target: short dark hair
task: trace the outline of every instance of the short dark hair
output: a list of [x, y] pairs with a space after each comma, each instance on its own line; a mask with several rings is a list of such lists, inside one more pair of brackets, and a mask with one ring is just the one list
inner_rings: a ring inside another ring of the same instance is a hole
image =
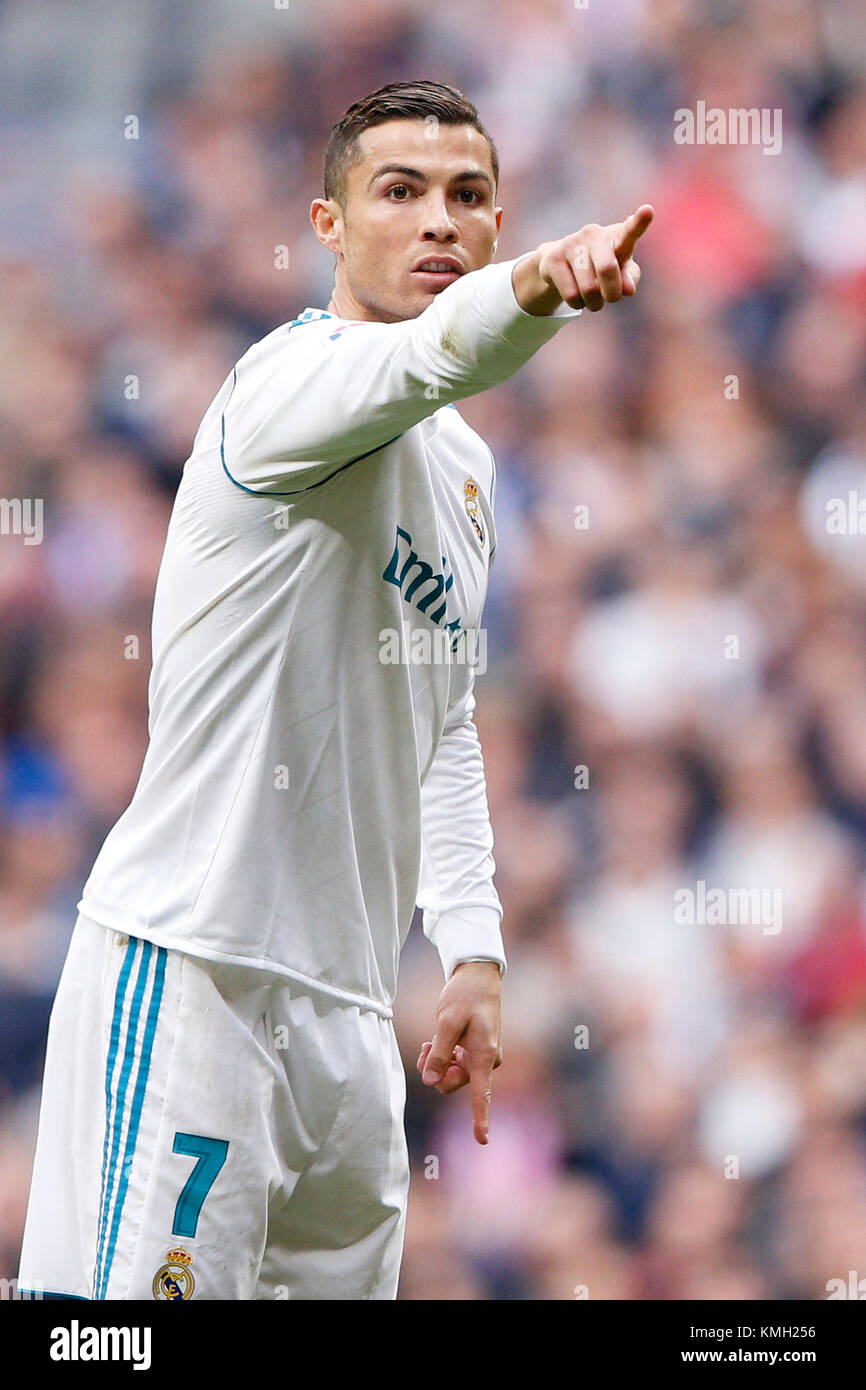
[[439, 123], [450, 125], [471, 125], [487, 139], [490, 148], [495, 187], [499, 181], [499, 159], [493, 140], [481, 121], [477, 109], [459, 90], [446, 84], [430, 81], [406, 81], [388, 84], [350, 105], [332, 129], [326, 149], [324, 161], [324, 192], [326, 198], [334, 198], [345, 207], [348, 168], [360, 158], [358, 138], [364, 130], [398, 119], [425, 119], [434, 116]]

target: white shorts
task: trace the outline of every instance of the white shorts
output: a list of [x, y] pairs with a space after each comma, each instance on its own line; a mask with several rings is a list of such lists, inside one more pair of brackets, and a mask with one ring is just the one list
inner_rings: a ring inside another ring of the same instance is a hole
[[395, 1299], [403, 1242], [409, 1171], [404, 1126], [405, 1076], [391, 1020], [257, 969], [213, 963], [105, 929], [78, 915], [51, 1017], [36, 1152], [19, 1275], [19, 1288], [65, 1298], [133, 1300]]

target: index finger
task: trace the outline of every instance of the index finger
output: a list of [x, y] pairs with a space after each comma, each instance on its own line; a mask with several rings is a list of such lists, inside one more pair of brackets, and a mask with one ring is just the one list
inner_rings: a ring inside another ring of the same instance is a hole
[[654, 210], [651, 205], [644, 204], [622, 224], [623, 231], [619, 237], [615, 239], [614, 246], [615, 253], [621, 264], [631, 257], [638, 239], [642, 236], [652, 222], [654, 215]]
[[481, 1059], [473, 1061], [470, 1053], [469, 1058], [470, 1088], [474, 1137], [479, 1144], [487, 1144], [489, 1136], [489, 1113], [491, 1097], [492, 1073], [496, 1060], [492, 1057], [487, 1060]]

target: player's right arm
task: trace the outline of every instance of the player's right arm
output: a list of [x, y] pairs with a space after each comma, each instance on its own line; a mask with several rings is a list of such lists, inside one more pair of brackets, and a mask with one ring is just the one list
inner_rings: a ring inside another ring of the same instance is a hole
[[446, 404], [475, 394], [509, 378], [570, 319], [636, 291], [639, 272], [632, 255], [636, 241], [652, 220], [653, 209], [646, 204], [624, 222], [602, 227], [593, 224], [512, 261], [493, 264], [464, 275], [436, 297], [417, 318], [395, 323], [350, 322], [327, 316], [279, 329], [252, 347], [239, 362], [217, 401], [216, 432], [225, 470], [233, 480], [249, 490], [290, 495], [323, 482], [337, 470], [383, 446]]
[[239, 362], [216, 403], [209, 427], [221, 449], [225, 469], [233, 480], [254, 491], [293, 491], [317, 484], [354, 459], [378, 449], [448, 403], [475, 394], [511, 376], [580, 309], [562, 303], [545, 317], [530, 314], [517, 302], [511, 276], [513, 262], [502, 262], [467, 273], [439, 294], [419, 317], [395, 323], [349, 322], [328, 316], [279, 329], [252, 347]]

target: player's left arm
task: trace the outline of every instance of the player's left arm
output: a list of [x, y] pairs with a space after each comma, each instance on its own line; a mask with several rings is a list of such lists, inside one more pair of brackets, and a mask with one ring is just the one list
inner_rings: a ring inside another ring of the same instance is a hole
[[471, 1088], [473, 1134], [478, 1143], [487, 1144], [489, 1136], [489, 1116], [492, 1093], [492, 1072], [502, 1063], [500, 994], [501, 976], [498, 963], [490, 960], [473, 960], [459, 964], [441, 994], [437, 1005], [434, 1038], [423, 1043], [416, 1066], [426, 1084], [433, 1085], [443, 1094], [450, 1094], [468, 1084]]
[[495, 866], [482, 753], [473, 717], [475, 707], [473, 671], [470, 666], [466, 691], [449, 713], [441, 740], [421, 788], [422, 864], [417, 900], [423, 911], [424, 932], [440, 952], [446, 983], [437, 1005], [434, 1037], [423, 1044], [417, 1065], [425, 1082], [447, 1095], [467, 1085], [471, 1087], [474, 1136], [479, 1143], [487, 1143], [492, 1072], [501, 1062], [500, 989], [506, 963], [500, 927], [502, 908], [492, 880]]

